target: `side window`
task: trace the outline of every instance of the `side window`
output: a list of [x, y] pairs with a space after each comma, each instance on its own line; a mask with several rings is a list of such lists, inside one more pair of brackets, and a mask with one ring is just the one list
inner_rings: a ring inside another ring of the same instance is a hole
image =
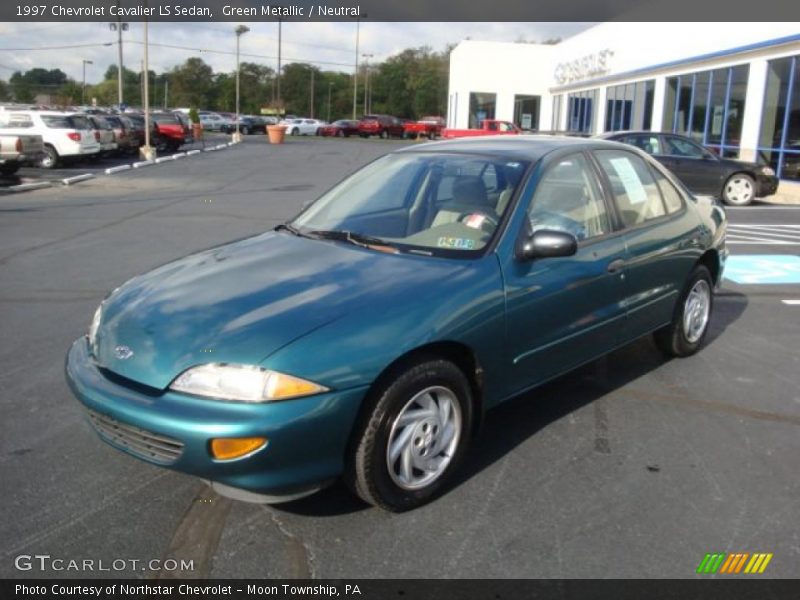
[[673, 214], [680, 211], [683, 207], [684, 202], [680, 193], [676, 188], [673, 183], [669, 181], [667, 177], [657, 169], [651, 168], [653, 174], [660, 190], [668, 213]]
[[564, 158], [549, 167], [537, 186], [528, 214], [532, 232], [543, 229], [565, 231], [572, 234], [580, 241], [608, 233], [611, 229], [609, 219], [599, 186], [595, 176], [583, 154], [577, 153]]
[[626, 227], [634, 226], [665, 215], [666, 211], [661, 195], [650, 170], [642, 158], [632, 153], [614, 150], [597, 150], [595, 154], [611, 185], [616, 204], [623, 222]]
[[669, 155], [695, 158], [701, 158], [705, 155], [702, 147], [683, 139], [666, 135], [664, 138], [667, 146], [667, 152]]
[[661, 154], [662, 152], [658, 137], [654, 135], [637, 135], [633, 136], [627, 136], [619, 140], [625, 143], [637, 147], [649, 154]]

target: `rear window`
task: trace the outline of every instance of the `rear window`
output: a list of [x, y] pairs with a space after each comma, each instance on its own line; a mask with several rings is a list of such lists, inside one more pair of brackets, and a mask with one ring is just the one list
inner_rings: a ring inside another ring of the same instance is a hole
[[42, 115], [42, 120], [48, 128], [61, 129], [69, 129], [74, 128], [71, 122], [69, 117], [65, 116], [57, 115]]
[[179, 122], [177, 118], [171, 115], [156, 114], [158, 115], [152, 115], [151, 117], [154, 122], [160, 124], [178, 124]]
[[85, 130], [86, 129], [92, 129], [92, 126], [87, 117], [82, 116], [78, 115], [74, 115], [67, 118], [67, 119], [70, 124], [68, 127]]

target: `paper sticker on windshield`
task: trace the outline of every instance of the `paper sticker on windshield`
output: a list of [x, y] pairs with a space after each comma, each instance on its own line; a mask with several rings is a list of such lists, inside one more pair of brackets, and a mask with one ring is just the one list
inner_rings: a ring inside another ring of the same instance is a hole
[[440, 237], [437, 243], [438, 247], [465, 250], [471, 250], [475, 248], [475, 241], [471, 239], [448, 237]]
[[629, 204], [635, 204], [647, 202], [648, 198], [645, 190], [639, 177], [629, 159], [625, 158], [614, 158], [609, 160], [617, 173], [629, 199]]

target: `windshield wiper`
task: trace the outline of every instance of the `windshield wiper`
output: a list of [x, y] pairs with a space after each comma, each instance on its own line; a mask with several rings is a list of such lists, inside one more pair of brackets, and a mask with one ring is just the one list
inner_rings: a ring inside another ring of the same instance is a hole
[[380, 238], [352, 232], [344, 230], [313, 230], [307, 235], [321, 239], [327, 239], [339, 241], [345, 241], [361, 247], [371, 248], [375, 246], [381, 246], [391, 248], [395, 248], [392, 244]]
[[284, 230], [289, 232], [299, 237], [307, 237], [302, 232], [295, 227], [289, 223], [283, 223], [278, 225], [273, 230], [278, 231]]

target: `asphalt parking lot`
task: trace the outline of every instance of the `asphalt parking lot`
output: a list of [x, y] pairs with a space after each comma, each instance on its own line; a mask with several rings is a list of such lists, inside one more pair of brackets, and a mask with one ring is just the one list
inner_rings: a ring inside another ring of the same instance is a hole
[[[653, 578], [690, 578], [708, 552], [767, 552], [775, 554], [763, 577], [796, 577], [800, 563], [800, 434], [800, 207], [752, 207], [730, 210], [732, 271], [717, 297], [708, 344], [695, 358], [666, 361], [646, 338], [490, 412], [454, 489], [429, 506], [399, 516], [364, 506], [339, 486], [293, 503], [273, 507], [238, 503], [217, 496], [196, 479], [154, 467], [117, 452], [97, 439], [63, 379], [63, 357], [72, 341], [85, 333], [94, 310], [106, 293], [134, 275], [186, 254], [272, 228], [349, 172], [404, 142], [302, 138], [274, 148], [256, 135], [230, 148], [62, 187], [0, 197], [0, 383], [4, 431], [0, 444], [1, 509], [0, 568], [1, 577], [190, 577]], [[96, 572], [17, 570], [15, 558], [37, 554], [70, 560], [139, 560], [136, 567]], [[146, 560], [167, 558], [194, 561], [192, 572], [154, 572], [141, 566]]]

